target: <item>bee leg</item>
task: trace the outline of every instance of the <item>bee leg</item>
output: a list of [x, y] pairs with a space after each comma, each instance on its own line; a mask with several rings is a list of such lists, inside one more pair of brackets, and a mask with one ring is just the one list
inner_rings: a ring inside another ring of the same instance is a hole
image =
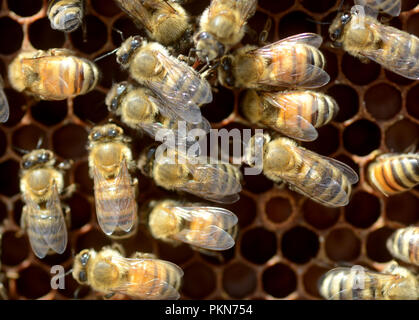
[[157, 258], [155, 254], [149, 253], [135, 252], [132, 256], [132, 258], [137, 259], [155, 259]]
[[115, 292], [110, 292], [112, 293], [109, 293], [103, 296], [104, 299], [108, 299], [112, 298], [115, 294]]
[[259, 36], [259, 46], [265, 46], [268, 44], [267, 41], [271, 27], [272, 27], [272, 19], [270, 18], [268, 18], [265, 23], [264, 29], [261, 32]]
[[71, 50], [63, 48], [53, 48], [48, 51], [50, 55], [55, 56], [69, 56], [73, 54], [73, 52]]
[[113, 242], [110, 247], [114, 250], [120, 253], [121, 255], [125, 256], [125, 250], [121, 244], [115, 243]]
[[64, 161], [59, 164], [58, 165], [58, 169], [63, 170], [69, 170], [73, 164], [74, 162], [73, 160], [69, 159]]
[[71, 228], [71, 212], [70, 207], [66, 204], [62, 204], [65, 221], [66, 221], [66, 224], [68, 228]]
[[64, 199], [67, 199], [71, 197], [73, 195], [77, 188], [77, 184], [72, 184], [70, 185], [64, 189], [64, 191], [62, 195], [63, 200]]

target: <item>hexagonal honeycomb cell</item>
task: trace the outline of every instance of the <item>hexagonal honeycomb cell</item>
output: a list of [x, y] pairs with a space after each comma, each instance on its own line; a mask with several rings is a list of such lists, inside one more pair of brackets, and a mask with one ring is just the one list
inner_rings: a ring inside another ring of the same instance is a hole
[[[241, 198], [236, 204], [224, 205], [238, 216], [240, 229], [235, 247], [226, 252], [221, 260], [205, 256], [184, 245], [176, 247], [154, 240], [142, 225], [134, 237], [120, 241], [129, 255], [135, 251], [151, 252], [182, 267], [185, 273], [181, 299], [321, 299], [317, 287], [318, 280], [324, 272], [342, 262], [373, 267], [392, 259], [384, 243], [394, 229], [419, 222], [419, 188], [388, 198], [373, 190], [366, 179], [366, 169], [374, 151], [399, 152], [417, 143], [419, 123], [419, 84], [388, 71], [373, 62], [366, 64], [340, 50], [332, 48], [327, 37], [327, 26], [318, 24], [313, 21], [331, 22], [339, 7], [341, 0], [259, 0], [257, 12], [249, 21], [250, 30], [241, 43], [255, 43], [256, 35], [261, 32], [268, 17], [273, 21], [268, 38], [270, 42], [301, 32], [315, 32], [325, 37], [321, 49], [327, 60], [326, 70], [331, 76], [331, 82], [318, 90], [335, 97], [340, 107], [339, 115], [332, 122], [319, 130], [319, 139], [303, 145], [323, 155], [333, 157], [350, 165], [360, 176], [360, 181], [354, 187], [352, 198], [347, 207], [334, 209], [325, 207], [272, 182], [262, 175], [245, 177]], [[44, 49], [62, 47], [73, 49], [80, 56], [93, 59], [113, 49], [121, 43], [120, 31], [126, 36], [143, 33], [118, 7], [113, 0], [86, 0], [85, 35], [82, 28], [68, 35], [51, 29], [46, 14], [47, 1], [3, 0], [0, 12], [0, 70], [5, 82], [5, 91], [10, 103], [10, 119], [0, 127], [0, 222], [4, 230], [1, 252], [2, 270], [7, 276], [6, 286], [10, 299], [74, 299], [76, 290], [78, 299], [100, 299], [101, 295], [86, 287], [79, 288], [70, 275], [66, 276], [66, 289], [50, 289], [50, 266], [61, 263], [68, 271], [72, 266], [73, 253], [88, 247], [98, 249], [112, 242], [101, 231], [96, 221], [93, 193], [93, 183], [88, 174], [86, 143], [88, 129], [93, 125], [107, 122], [110, 117], [104, 103], [104, 98], [112, 83], [127, 79], [127, 73], [120, 69], [113, 55], [98, 61], [102, 76], [99, 86], [88, 94], [64, 101], [40, 101], [12, 90], [7, 80], [6, 67], [22, 48]], [[68, 183], [77, 183], [77, 190], [66, 202], [72, 210], [69, 246], [62, 256], [55, 255], [39, 260], [32, 252], [26, 235], [19, 233], [19, 223], [23, 204], [19, 190], [18, 173], [22, 150], [34, 149], [41, 138], [43, 147], [53, 149], [60, 160], [72, 159], [74, 163], [66, 177]], [[202, 108], [203, 114], [215, 128], [245, 128], [249, 125], [240, 114], [238, 106], [243, 91], [231, 91], [219, 86], [212, 103]], [[388, 23], [419, 36], [419, 6], [417, 0], [403, 0], [403, 13]], [[169, 192], [160, 189], [149, 179], [136, 172], [140, 188], [138, 200], [141, 205], [149, 199], [170, 196]], [[198, 16], [210, 2], [206, 1], [188, 1], [185, 7], [192, 16]], [[133, 154], [138, 154], [144, 144], [140, 135], [134, 135]]]

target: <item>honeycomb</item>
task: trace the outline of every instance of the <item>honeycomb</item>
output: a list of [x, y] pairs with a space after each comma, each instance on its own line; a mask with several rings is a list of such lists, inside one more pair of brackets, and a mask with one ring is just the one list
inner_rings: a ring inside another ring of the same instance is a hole
[[[129, 255], [135, 251], [152, 252], [181, 266], [185, 272], [181, 299], [320, 299], [316, 282], [324, 272], [342, 262], [379, 268], [392, 258], [385, 246], [386, 239], [394, 229], [419, 222], [419, 189], [388, 198], [373, 190], [366, 181], [366, 168], [374, 150], [400, 152], [417, 142], [419, 130], [419, 83], [401, 77], [383, 69], [375, 63], [363, 64], [344, 52], [331, 48], [327, 35], [327, 25], [316, 24], [312, 21], [331, 21], [336, 14], [341, 0], [259, 0], [257, 13], [248, 21], [252, 31], [243, 38], [243, 43], [255, 43], [269, 16], [273, 22], [268, 40], [272, 41], [302, 32], [315, 32], [325, 36], [322, 50], [327, 60], [327, 71], [331, 77], [330, 83], [319, 90], [335, 97], [341, 109], [336, 120], [320, 129], [318, 140], [303, 145], [319, 153], [336, 158], [348, 164], [358, 172], [361, 181], [354, 187], [352, 199], [347, 207], [334, 209], [327, 208], [284, 188], [279, 188], [262, 175], [246, 177], [239, 202], [226, 206], [238, 216], [240, 229], [236, 246], [223, 253], [223, 260], [206, 257], [184, 245], [175, 248], [153, 239], [142, 225], [134, 237], [120, 241]], [[123, 31], [125, 37], [142, 33], [111, 0], [88, 0], [86, 17], [87, 41], [83, 41], [83, 35], [80, 29], [68, 35], [51, 29], [46, 14], [47, 0], [2, 0], [0, 15], [0, 68], [11, 110], [10, 120], [0, 127], [0, 223], [4, 230], [2, 245], [2, 271], [8, 276], [5, 285], [10, 299], [72, 299], [78, 284], [68, 274], [65, 289], [50, 290], [50, 267], [59, 263], [69, 270], [72, 265], [72, 253], [88, 247], [98, 249], [112, 242], [99, 230], [94, 211], [93, 184], [88, 175], [86, 144], [87, 130], [94, 124], [105, 123], [109, 116], [103, 100], [113, 82], [125, 80], [127, 76], [111, 56], [97, 62], [103, 73], [99, 87], [86, 95], [60, 102], [39, 101], [12, 90], [7, 80], [7, 66], [21, 48], [47, 49], [53, 47], [71, 48], [81, 56], [93, 59], [121, 45], [121, 37], [113, 28]], [[35, 257], [30, 248], [27, 236], [18, 236], [19, 222], [23, 203], [20, 195], [18, 174], [21, 155], [15, 148], [30, 150], [35, 148], [40, 137], [44, 137], [42, 147], [53, 149], [60, 160], [73, 159], [74, 163], [66, 178], [68, 183], [77, 183], [77, 192], [66, 202], [71, 206], [72, 218], [68, 248], [63, 255], [53, 255], [41, 260]], [[238, 106], [243, 92], [219, 88], [212, 103], [202, 108], [203, 114], [215, 128], [244, 128], [249, 126], [240, 114]], [[419, 0], [403, 0], [403, 13], [387, 23], [419, 36]], [[152, 181], [137, 172], [139, 183], [139, 204], [148, 199], [169, 196], [169, 192], [156, 187]], [[185, 7], [193, 16], [199, 15], [210, 1], [188, 1]], [[77, 297], [84, 299], [99, 299], [100, 295], [84, 286]], [[137, 155], [147, 141], [130, 131], [134, 138], [133, 151]]]

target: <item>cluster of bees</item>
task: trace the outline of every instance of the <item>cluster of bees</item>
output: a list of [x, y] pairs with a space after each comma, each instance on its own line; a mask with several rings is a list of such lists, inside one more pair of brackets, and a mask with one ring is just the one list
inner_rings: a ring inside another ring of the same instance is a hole
[[[121, 9], [146, 31], [149, 39], [133, 36], [124, 40], [121, 46], [108, 54], [114, 54], [121, 67], [129, 72], [129, 80], [114, 84], [104, 101], [112, 114], [121, 118], [123, 124], [154, 137], [160, 129], [169, 129], [177, 136], [179, 121], [186, 121], [188, 129], [199, 128], [208, 133], [212, 126], [201, 114], [200, 107], [213, 101], [212, 88], [218, 86], [247, 89], [241, 108], [244, 115], [253, 125], [267, 129], [262, 136], [254, 135], [244, 153], [243, 162], [252, 166], [257, 156], [263, 156], [263, 174], [275, 182], [286, 184], [293, 190], [329, 207], [340, 207], [349, 204], [352, 184], [358, 182], [358, 176], [349, 166], [301, 147], [297, 141], [314, 141], [318, 135], [316, 129], [332, 120], [339, 110], [337, 103], [331, 96], [312, 90], [327, 84], [330, 78], [324, 69], [326, 60], [318, 48], [322, 42], [321, 36], [311, 33], [298, 34], [270, 44], [265, 43], [268, 29], [261, 34], [259, 46], [239, 46], [246, 30], [246, 21], [256, 12], [257, 0], [213, 0], [202, 14], [196, 27], [178, 0], [116, 0]], [[243, 175], [238, 167], [226, 162], [195, 161], [175, 147], [195, 142], [176, 139], [176, 145], [159, 155], [155, 144], [143, 149], [136, 162], [130, 148], [130, 140], [121, 126], [110, 123], [92, 127], [88, 137], [89, 173], [94, 182], [94, 194], [98, 223], [104, 234], [116, 240], [132, 236], [141, 221], [145, 221], [153, 237], [176, 245], [183, 242], [208, 255], [234, 246], [238, 219], [232, 211], [206, 204], [185, 202], [179, 198], [150, 201], [139, 219], [136, 199], [137, 181], [132, 176], [137, 168], [161, 187], [171, 191], [186, 192], [213, 202], [232, 203], [238, 200]], [[35, 255], [42, 258], [51, 253], [63, 254], [67, 245], [67, 228], [70, 210], [61, 200], [72, 194], [75, 186], [64, 186], [64, 172], [72, 165], [69, 161], [58, 164], [52, 151], [38, 148], [23, 155], [21, 164], [20, 187], [25, 205], [22, 211], [21, 228], [26, 231]], [[138, 299], [178, 299], [183, 272], [178, 266], [149, 254], [138, 252], [126, 259], [122, 246], [115, 245], [101, 250], [84, 249], [74, 257], [72, 275], [81, 285], [87, 285], [109, 297], [117, 292]], [[330, 25], [330, 37], [335, 44], [363, 61], [370, 59], [390, 70], [410, 79], [419, 79], [419, 38], [381, 23], [367, 12], [377, 10], [395, 16], [400, 13], [400, 0], [364, 0], [348, 12], [343, 10]], [[46, 51], [22, 52], [9, 64], [9, 82], [14, 89], [45, 100], [62, 100], [89, 92], [98, 84], [100, 71], [94, 62], [76, 56], [68, 49], [54, 48]], [[354, 283], [359, 281], [358, 273], [346, 268], [332, 269], [321, 279], [319, 290], [325, 298], [350, 299], [417, 299], [419, 292], [418, 279], [413, 273], [394, 262], [382, 273], [367, 271], [363, 274], [365, 286], [361, 289], [354, 288]], [[403, 154], [381, 154], [368, 168], [369, 181], [378, 190], [387, 196], [409, 190], [419, 183], [419, 154], [411, 152]], [[53, 28], [69, 33], [83, 25], [85, 5], [83, 0], [51, 0], [47, 12]], [[416, 226], [395, 231], [388, 243], [388, 248], [398, 259], [419, 265], [419, 231]], [[7, 122], [9, 107], [3, 91], [0, 97], [0, 121]], [[158, 157], [173, 155], [176, 163], [167, 163]], [[257, 154], [257, 145], [263, 154]]]

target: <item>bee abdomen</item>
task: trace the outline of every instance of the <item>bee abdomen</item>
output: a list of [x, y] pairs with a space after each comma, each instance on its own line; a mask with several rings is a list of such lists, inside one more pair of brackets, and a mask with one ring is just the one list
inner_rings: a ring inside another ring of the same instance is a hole
[[413, 227], [409, 227], [396, 230], [389, 239], [387, 243], [387, 248], [392, 254], [394, 256], [405, 262], [414, 264], [419, 266], [419, 227], [415, 227], [411, 226]]
[[326, 95], [312, 92], [313, 100], [313, 105], [312, 109], [314, 110], [311, 117], [311, 122], [313, 126], [317, 128], [326, 124], [330, 122], [337, 114], [339, 110], [336, 101], [330, 97]]
[[368, 173], [371, 183], [385, 195], [390, 195], [409, 190], [419, 183], [419, 155], [401, 155], [399, 156], [393, 157], [386, 159], [379, 160], [369, 166]]
[[[29, 218], [28, 231], [31, 243], [33, 241], [37, 242], [37, 247], [57, 247], [57, 245], [67, 241], [67, 232], [58, 232], [61, 227], [61, 218], [62, 217], [50, 214], [50, 211], [44, 211], [41, 218], [39, 214], [30, 214], [28, 218]], [[46, 236], [49, 239], [48, 244], [45, 241]], [[35, 223], [31, 223], [30, 221], [36, 222], [36, 228]]]
[[83, 5], [81, 0], [51, 0], [49, 4], [48, 10], [47, 14], [51, 22], [51, 27], [65, 32], [71, 32], [77, 29], [81, 25], [83, 16]]

